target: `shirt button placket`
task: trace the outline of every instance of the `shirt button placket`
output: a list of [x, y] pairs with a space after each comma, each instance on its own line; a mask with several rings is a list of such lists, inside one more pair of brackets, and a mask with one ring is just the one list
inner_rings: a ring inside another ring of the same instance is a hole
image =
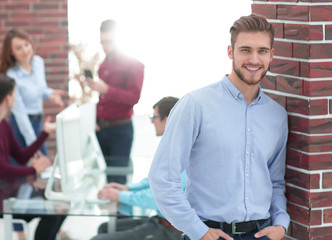
[[249, 174], [251, 155], [251, 137], [250, 118], [250, 109], [251, 108], [247, 107], [246, 126], [247, 126], [246, 131], [246, 145], [245, 164], [245, 194], [244, 192], [245, 199], [245, 203], [247, 211], [246, 221], [248, 221], [250, 213], [249, 196], [250, 191], [249, 180]]

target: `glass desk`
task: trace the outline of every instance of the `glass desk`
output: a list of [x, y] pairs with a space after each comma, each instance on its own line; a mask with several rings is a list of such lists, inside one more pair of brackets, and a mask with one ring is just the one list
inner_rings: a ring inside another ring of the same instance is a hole
[[[12, 185], [11, 184], [5, 185], [5, 181], [0, 181], [0, 189], [4, 190], [3, 201], [0, 201], [0, 214], [3, 214], [4, 224], [4, 239], [8, 240], [12, 240], [12, 233], [13, 215], [20, 216], [28, 215], [34, 217], [39, 217], [44, 215], [53, 216], [51, 215], [64, 216], [82, 216], [105, 217], [109, 217], [108, 231], [110, 232], [115, 231], [116, 221], [116, 216], [143, 217], [147, 217], [154, 211], [145, 211], [141, 208], [135, 207], [122, 214], [119, 214], [118, 207], [116, 202], [99, 203], [95, 202], [91, 202], [83, 196], [88, 195], [89, 189], [79, 194], [78, 197], [71, 201], [65, 200], [46, 200], [44, 196], [45, 191], [46, 181], [38, 177], [38, 178], [28, 184], [26, 182]], [[38, 195], [37, 199], [22, 199], [18, 197], [22, 185], [34, 186], [37, 191]], [[61, 188], [61, 184], [58, 180], [54, 182], [55, 188]], [[15, 191], [11, 191], [7, 194], [8, 189], [15, 189]], [[103, 174], [99, 175], [104, 178]], [[0, 236], [1, 240], [3, 236]]]
[[[88, 216], [95, 217], [104, 216], [109, 217], [108, 231], [110, 232], [115, 231], [115, 225], [116, 217], [121, 215], [123, 217], [124, 215], [118, 213], [117, 208], [117, 203], [113, 202], [100, 204], [93, 203], [89, 203], [84, 201], [78, 202], [72, 202], [58, 201], [44, 200], [40, 199], [34, 200], [35, 199], [23, 200], [14, 198], [10, 198], [3, 201], [3, 208], [2, 215], [3, 213], [5, 231], [4, 232], [4, 239], [8, 240], [12, 240], [12, 233], [13, 215], [30, 215], [38, 217], [44, 215], [52, 215], [75, 216]], [[149, 211], [144, 211], [140, 208], [134, 208], [130, 216], [131, 217], [146, 217], [152, 213]]]
[[[2, 239], [11, 240], [13, 236], [12, 233], [13, 215], [28, 215], [38, 217], [44, 215], [52, 215], [94, 217], [109, 217], [109, 224], [108, 228], [110, 232], [115, 230], [117, 216], [119, 216], [117, 205], [115, 202], [105, 203], [101, 204], [88, 202], [83, 200], [68, 201], [56, 200], [45, 200], [45, 189], [48, 182], [47, 177], [39, 178], [34, 178], [27, 183], [37, 189], [38, 199], [24, 199], [20, 196], [18, 196], [19, 190], [27, 181], [18, 183], [16, 180], [8, 183], [7, 180], [0, 180], [0, 212], [3, 216], [4, 222], [4, 233], [0, 233], [0, 239]], [[105, 173], [98, 175], [101, 177], [105, 178], [104, 174], [133, 174], [134, 166], [138, 167], [135, 171], [134, 177], [138, 182], [147, 175], [150, 158], [135, 156], [130, 163], [129, 167], [125, 168], [114, 168], [110, 167], [106, 169]], [[145, 211], [137, 207], [138, 208], [133, 208], [131, 212], [121, 212], [124, 214], [131, 217], [147, 217], [155, 214], [155, 211], [151, 210], [147, 210]], [[58, 190], [62, 188], [60, 179], [58, 176], [54, 181], [52, 189]]]

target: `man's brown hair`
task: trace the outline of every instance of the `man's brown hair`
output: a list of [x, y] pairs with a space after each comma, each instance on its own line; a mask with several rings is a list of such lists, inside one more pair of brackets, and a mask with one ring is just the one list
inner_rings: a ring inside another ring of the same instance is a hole
[[171, 110], [177, 102], [179, 99], [179, 98], [168, 96], [169, 97], [165, 97], [160, 100], [155, 104], [153, 105], [153, 109], [158, 108], [158, 112], [160, 115], [161, 116], [160, 119], [163, 120], [164, 118], [169, 116]]
[[243, 16], [234, 22], [233, 26], [230, 28], [231, 38], [231, 45], [233, 49], [237, 37], [240, 32], [265, 32], [269, 34], [271, 43], [271, 48], [272, 48], [274, 40], [274, 30], [272, 26], [267, 20], [264, 16], [253, 14], [252, 14], [248, 16]]
[[13, 91], [15, 87], [15, 83], [14, 79], [13, 79], [9, 77], [4, 74], [1, 73], [0, 76], [0, 104], [2, 103], [5, 98], [8, 94], [12, 94]]

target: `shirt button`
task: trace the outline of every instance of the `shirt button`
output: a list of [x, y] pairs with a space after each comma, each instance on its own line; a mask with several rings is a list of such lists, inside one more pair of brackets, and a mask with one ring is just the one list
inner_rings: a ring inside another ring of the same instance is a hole
[[247, 151], [246, 154], [249, 155], [249, 151]]
[[250, 222], [250, 218], [246, 218], [247, 223], [249, 220]]
[[244, 199], [248, 200], [248, 197], [247, 197]]
[[247, 131], [250, 132], [250, 128], [248, 128]]
[[246, 177], [250, 176], [248, 175], [250, 174], [246, 174]]

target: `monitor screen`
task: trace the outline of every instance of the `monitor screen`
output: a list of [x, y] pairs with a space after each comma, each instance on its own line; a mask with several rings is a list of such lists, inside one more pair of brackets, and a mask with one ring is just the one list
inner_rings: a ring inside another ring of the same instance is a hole
[[[78, 191], [82, 192], [87, 186], [87, 182], [103, 186], [106, 182], [106, 176], [100, 173], [105, 171], [106, 166], [105, 161], [95, 134], [96, 120], [96, 103], [87, 103], [82, 105], [72, 104], [65, 109], [56, 116], [56, 134], [57, 154], [55, 158], [55, 168], [58, 167], [61, 178], [61, 192], [54, 192], [50, 186], [47, 187], [45, 194], [47, 198], [55, 200], [70, 200], [76, 196], [79, 197]], [[98, 173], [98, 180], [96, 180], [93, 173]], [[49, 181], [54, 181], [54, 175], [53, 173]]]

